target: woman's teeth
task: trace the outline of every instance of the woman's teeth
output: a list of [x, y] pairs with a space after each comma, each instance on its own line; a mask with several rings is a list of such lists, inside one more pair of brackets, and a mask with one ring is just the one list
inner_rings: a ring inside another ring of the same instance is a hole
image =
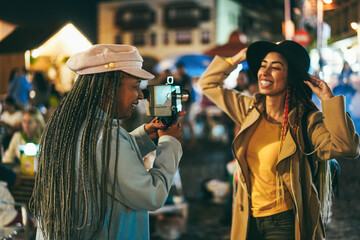
[[266, 86], [272, 85], [272, 82], [269, 81], [261, 80], [261, 85]]

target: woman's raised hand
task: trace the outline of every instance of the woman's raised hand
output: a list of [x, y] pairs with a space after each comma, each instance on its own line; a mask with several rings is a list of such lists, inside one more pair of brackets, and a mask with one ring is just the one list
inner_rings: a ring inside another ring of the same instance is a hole
[[317, 97], [322, 101], [332, 98], [334, 95], [329, 87], [326, 82], [314, 76], [309, 74], [310, 80], [311, 81], [304, 81], [304, 83], [308, 85]]
[[246, 60], [246, 56], [247, 48], [244, 48], [241, 50], [231, 58], [232, 61], [235, 66], [242, 62]]

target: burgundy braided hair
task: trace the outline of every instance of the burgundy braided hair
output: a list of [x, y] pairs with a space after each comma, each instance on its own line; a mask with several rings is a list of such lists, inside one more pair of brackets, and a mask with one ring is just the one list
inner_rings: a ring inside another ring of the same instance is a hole
[[314, 102], [311, 100], [312, 96], [312, 91], [309, 86], [308, 86], [302, 81], [310, 81], [309, 75], [306, 73], [301, 73], [297, 71], [295, 67], [288, 63], [288, 76], [287, 74], [288, 81], [288, 85], [284, 102], [284, 120], [282, 124], [281, 135], [281, 143], [284, 139], [288, 128], [288, 115], [291, 110], [296, 106], [296, 116], [293, 128], [298, 129], [300, 122], [300, 114], [302, 113], [298, 107], [298, 106], [302, 105], [304, 109], [302, 110], [303, 112], [307, 109], [310, 110], [317, 111], [318, 109]]
[[285, 101], [284, 106], [284, 119], [282, 125], [281, 133], [281, 137], [280, 141], [282, 142], [284, 140], [285, 136], [288, 126], [288, 118], [290, 102], [291, 91], [289, 87], [288, 86], [286, 93]]

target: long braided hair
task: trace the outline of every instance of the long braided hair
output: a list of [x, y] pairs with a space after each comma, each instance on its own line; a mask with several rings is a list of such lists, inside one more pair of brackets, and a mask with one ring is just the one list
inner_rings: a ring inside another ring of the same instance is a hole
[[[302, 74], [296, 71], [294, 71], [293, 66], [289, 64], [288, 73], [288, 87], [285, 99], [284, 106], [284, 120], [281, 132], [281, 137], [284, 137], [288, 128], [288, 115], [291, 109], [295, 108], [296, 114], [295, 122], [293, 127], [295, 136], [300, 145], [299, 126], [301, 118], [301, 114], [305, 114], [305, 112], [318, 111], [317, 107], [311, 99], [312, 95], [312, 90], [307, 85], [303, 83], [304, 80], [308, 81], [310, 80], [308, 75]], [[313, 172], [313, 177], [317, 178], [312, 180], [316, 182], [318, 191], [318, 196], [320, 203], [320, 213], [325, 224], [327, 223], [330, 217], [331, 207], [332, 202], [331, 195], [331, 178], [329, 166], [328, 161], [318, 161], [318, 166], [316, 174]], [[309, 153], [305, 152], [300, 148], [304, 155], [311, 156], [315, 151]], [[303, 139], [303, 141], [308, 141], [308, 139]], [[302, 108], [297, 107], [302, 105]]]
[[303, 107], [302, 111], [307, 110], [313, 111], [317, 111], [318, 109], [314, 102], [312, 100], [312, 91], [309, 86], [308, 86], [302, 81], [310, 81], [309, 75], [306, 73], [301, 73], [295, 69], [293, 65], [288, 64], [288, 73], [287, 77], [288, 81], [288, 86], [284, 104], [284, 121], [283, 126], [285, 133], [288, 127], [288, 115], [292, 109], [296, 109], [296, 115], [295, 126], [299, 126], [300, 119], [300, 114], [301, 114], [299, 106]]
[[[46, 239], [80, 239], [90, 234], [92, 239], [98, 236], [104, 224], [107, 212], [110, 207], [110, 218], [107, 224], [109, 232], [114, 200], [115, 182], [109, 190], [108, 185], [112, 173], [112, 179], [116, 179], [117, 160], [114, 169], [109, 169], [110, 152], [112, 151], [110, 144], [112, 136], [111, 131], [113, 121], [117, 121], [118, 129], [120, 124], [117, 118], [117, 100], [118, 90], [122, 79], [129, 75], [120, 71], [112, 71], [103, 73], [80, 75], [69, 93], [50, 118], [41, 138], [38, 159], [39, 163], [32, 197], [30, 203], [30, 207]], [[101, 146], [102, 144], [101, 160], [96, 159], [96, 148], [99, 136], [102, 131]], [[116, 138], [116, 149], [119, 149], [119, 138]], [[83, 132], [81, 138], [78, 137], [83, 126]], [[77, 149], [78, 143], [81, 139], [80, 148]], [[118, 150], [114, 156], [118, 159]], [[77, 155], [81, 157], [77, 163]]]
[[[297, 139], [298, 139], [300, 119], [300, 114], [302, 114], [306, 111], [314, 111], [318, 109], [314, 103], [311, 99], [312, 95], [312, 90], [302, 81], [310, 81], [309, 77], [307, 73], [299, 73], [293, 65], [288, 63], [288, 67], [287, 80], [288, 82], [285, 96], [283, 105], [284, 107], [284, 118], [280, 134], [279, 154], [287, 132], [289, 128], [289, 122], [288, 116], [292, 109], [295, 109], [295, 121], [292, 126]], [[277, 203], [285, 200], [284, 189], [281, 178], [277, 171], [276, 176], [276, 195]], [[298, 107], [302, 105], [302, 108]]]
[[[299, 108], [296, 108], [295, 133], [300, 145], [299, 129], [300, 118], [300, 114], [308, 113], [314, 111], [318, 111], [318, 109], [314, 103], [311, 99], [312, 93], [311, 89], [301, 81], [306, 80], [310, 80], [308, 74], [304, 75], [300, 74], [295, 71], [290, 70], [288, 75], [289, 85], [289, 89], [294, 89], [290, 91], [291, 107], [303, 105], [302, 112], [300, 112]], [[331, 189], [332, 182], [330, 168], [328, 161], [317, 161], [317, 171], [312, 173], [313, 181], [317, 187], [318, 192], [318, 196], [320, 203], [320, 212], [323, 222], [326, 226], [330, 218], [331, 213], [332, 197], [332, 187]], [[308, 158], [316, 152], [316, 148], [313, 152], [306, 152], [300, 147], [300, 149], [303, 153]], [[303, 139], [303, 141], [308, 141], [308, 139]], [[312, 171], [316, 171], [313, 168]], [[303, 131], [307, 131], [306, 129]]]

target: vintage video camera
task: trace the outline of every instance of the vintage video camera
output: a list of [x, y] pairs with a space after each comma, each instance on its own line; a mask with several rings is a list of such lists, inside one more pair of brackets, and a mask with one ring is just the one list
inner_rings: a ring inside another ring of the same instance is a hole
[[180, 86], [176, 85], [173, 85], [174, 81], [174, 76], [168, 76], [167, 81], [165, 85], [150, 85], [145, 89], [143, 91], [144, 96], [147, 100], [147, 116], [158, 117], [161, 122], [164, 124], [166, 129], [169, 126], [175, 121], [177, 121], [178, 113], [182, 111], [182, 102], [186, 102], [189, 98], [189, 92], [184, 89], [180, 89]]

